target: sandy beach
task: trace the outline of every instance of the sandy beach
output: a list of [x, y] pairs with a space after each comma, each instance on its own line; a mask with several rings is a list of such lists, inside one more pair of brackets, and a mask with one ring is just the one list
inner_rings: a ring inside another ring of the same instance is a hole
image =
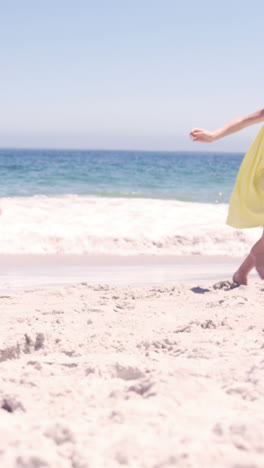
[[[249, 286], [240, 286], [231, 281], [240, 264], [261, 268], [264, 216], [264, 110], [258, 98], [263, 94], [263, 29], [264, 1], [252, 5], [245, 2], [109, 1], [25, 1], [1, 2], [0, 221], [0, 468], [264, 468], [264, 284], [254, 270], [249, 273]], [[246, 284], [245, 267], [234, 278]]]
[[263, 287], [254, 271], [250, 276], [250, 286], [230, 289], [229, 279], [260, 233], [260, 229], [238, 231], [225, 225], [227, 207], [226, 203], [203, 203], [173, 200], [114, 197], [81, 196], [75, 193], [63, 195], [6, 196], [1, 199], [0, 262], [0, 310], [2, 323], [0, 344], [0, 468], [117, 468], [121, 466], [132, 468], [212, 467], [253, 468], [264, 467], [262, 366], [264, 343], [262, 325]]
[[[73, 275], [71, 283], [48, 285], [34, 282], [35, 274], [28, 278], [16, 262], [20, 281], [12, 284], [14, 268], [5, 269], [5, 278], [2, 261], [0, 305], [1, 309], [0, 380], [0, 466], [4, 468], [116, 468], [120, 466], [145, 468], [202, 467], [259, 468], [264, 466], [263, 403], [263, 325], [264, 285], [253, 275], [249, 286], [231, 289], [228, 283], [220, 283], [210, 278], [199, 280], [187, 275], [184, 281], [170, 279], [166, 282], [150, 276], [136, 281], [136, 272], [134, 268], [134, 281], [107, 281], [79, 281]], [[181, 262], [173, 271], [183, 271], [185, 263]], [[200, 264], [200, 272], [208, 273], [207, 266]], [[233, 268], [232, 261], [223, 263]]]

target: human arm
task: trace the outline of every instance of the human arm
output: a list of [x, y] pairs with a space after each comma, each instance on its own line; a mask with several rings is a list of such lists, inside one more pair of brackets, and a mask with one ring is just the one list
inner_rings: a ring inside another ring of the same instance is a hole
[[209, 131], [204, 129], [199, 128], [195, 128], [191, 130], [190, 136], [194, 142], [195, 141], [205, 142], [207, 143], [215, 141], [226, 136], [239, 131], [251, 125], [259, 123], [264, 121], [264, 108], [258, 111], [243, 117], [238, 118], [213, 131]]

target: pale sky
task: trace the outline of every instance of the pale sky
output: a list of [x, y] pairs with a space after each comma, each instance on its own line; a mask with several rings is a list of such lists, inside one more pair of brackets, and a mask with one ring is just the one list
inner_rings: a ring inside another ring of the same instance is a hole
[[215, 128], [236, 117], [250, 113], [264, 107], [263, 96], [264, 62], [263, 57], [264, 29], [264, 0], [245, 2], [234, 0], [209, 1], [177, 0], [16, 0], [0, 0], [0, 101], [1, 105], [0, 124], [0, 147], [173, 150], [245, 151], [259, 127], [254, 127], [210, 145], [194, 144], [189, 139], [188, 134], [192, 127]]

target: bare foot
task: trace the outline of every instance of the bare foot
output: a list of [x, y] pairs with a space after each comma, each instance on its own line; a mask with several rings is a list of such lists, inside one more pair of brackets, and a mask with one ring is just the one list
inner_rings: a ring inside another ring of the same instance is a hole
[[249, 273], [255, 265], [255, 261], [253, 255], [250, 253], [245, 259], [233, 276], [233, 281], [239, 285], [246, 285], [248, 284], [248, 280], [247, 278]]
[[239, 271], [241, 270], [239, 268], [234, 274], [232, 279], [234, 283], [238, 284], [239, 285], [247, 285], [248, 283], [247, 275], [243, 272]]
[[251, 254], [254, 260], [255, 267], [261, 279], [264, 279], [264, 243], [263, 239], [260, 239], [253, 247], [251, 250]]

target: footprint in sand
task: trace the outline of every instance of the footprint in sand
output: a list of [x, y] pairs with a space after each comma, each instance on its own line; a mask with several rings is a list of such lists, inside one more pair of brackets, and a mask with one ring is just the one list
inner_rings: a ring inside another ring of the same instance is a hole
[[0, 409], [1, 409], [10, 413], [12, 413], [18, 410], [25, 411], [25, 410], [21, 402], [15, 399], [17, 398], [9, 396], [7, 397], [2, 398], [2, 402], [0, 398]]
[[177, 341], [168, 339], [169, 338], [164, 338], [166, 339], [162, 339], [150, 341], [143, 341], [138, 344], [137, 347], [141, 349], [143, 348], [146, 352], [145, 356], [148, 356], [150, 351], [157, 353], [168, 354], [173, 356], [177, 356], [184, 353], [187, 350], [179, 348]]
[[206, 320], [205, 322], [201, 323], [201, 327], [204, 329], [213, 329], [217, 328], [217, 325], [210, 319]]
[[154, 382], [146, 378], [147, 379], [142, 379], [141, 381], [130, 386], [128, 389], [129, 392], [134, 392], [143, 397], [143, 398], [147, 398], [151, 396], [155, 396], [156, 393], [153, 390]]
[[133, 380], [141, 378], [145, 376], [145, 375], [144, 371], [143, 371], [136, 366], [128, 365], [124, 365], [117, 362], [114, 366], [114, 376], [118, 378], [120, 378], [124, 380]]
[[17, 359], [19, 358], [21, 353], [20, 344], [18, 343], [14, 344], [16, 345], [6, 347], [1, 349], [0, 350], [0, 363], [9, 360]]

